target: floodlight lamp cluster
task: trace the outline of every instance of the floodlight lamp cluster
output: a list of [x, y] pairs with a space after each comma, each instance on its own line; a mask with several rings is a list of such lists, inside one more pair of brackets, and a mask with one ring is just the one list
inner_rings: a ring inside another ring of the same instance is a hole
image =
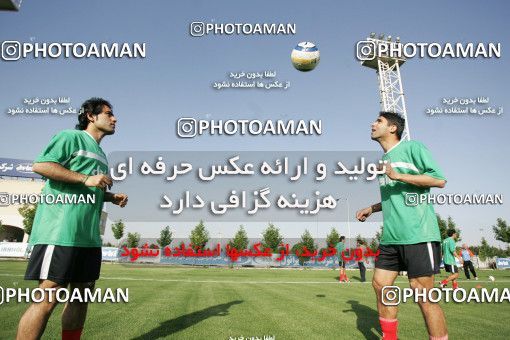
[[[370, 33], [370, 38], [375, 39], [381, 40], [384, 41], [385, 39], [385, 35], [386, 34], [382, 33], [376, 38], [377, 34], [375, 32], [371, 32], [373, 33]], [[391, 42], [392, 42], [392, 37], [393, 36], [389, 35], [386, 37], [386, 41]], [[400, 37], [396, 37], [395, 41], [396, 43], [400, 43]]]

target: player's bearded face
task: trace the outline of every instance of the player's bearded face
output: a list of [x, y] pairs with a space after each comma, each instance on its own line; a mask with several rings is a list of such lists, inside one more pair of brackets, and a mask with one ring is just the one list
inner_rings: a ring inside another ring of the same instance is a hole
[[101, 113], [97, 115], [97, 119], [94, 123], [97, 129], [101, 131], [107, 135], [110, 135], [115, 133], [115, 128], [117, 120], [113, 113], [109, 107], [105, 105]]

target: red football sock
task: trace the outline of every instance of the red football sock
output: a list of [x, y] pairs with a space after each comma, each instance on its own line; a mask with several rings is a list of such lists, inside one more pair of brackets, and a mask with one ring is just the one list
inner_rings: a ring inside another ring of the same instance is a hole
[[442, 280], [444, 281], [441, 281], [442, 286], [443, 285], [447, 285], [448, 281], [446, 280]]
[[70, 330], [62, 330], [62, 340], [80, 340], [81, 334], [83, 330], [83, 328], [78, 328], [80, 329]]
[[398, 319], [387, 319], [380, 317], [379, 318], [379, 319], [381, 327], [383, 334], [383, 340], [397, 340], [398, 323]]
[[453, 285], [453, 289], [457, 289], [458, 287], [458, 282], [453, 282], [452, 285]]

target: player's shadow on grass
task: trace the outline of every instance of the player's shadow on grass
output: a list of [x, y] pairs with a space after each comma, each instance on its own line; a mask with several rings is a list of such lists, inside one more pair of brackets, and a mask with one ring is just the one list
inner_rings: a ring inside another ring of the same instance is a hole
[[162, 338], [185, 329], [198, 323], [210, 317], [217, 316], [224, 316], [228, 315], [228, 311], [231, 306], [242, 303], [242, 300], [236, 300], [230, 302], [209, 307], [189, 314], [183, 315], [173, 319], [162, 322], [159, 327], [157, 327], [146, 333], [138, 337], [132, 339], [132, 340], [153, 339], [157, 339]]
[[379, 317], [377, 311], [367, 306], [360, 304], [358, 301], [350, 300], [346, 302], [351, 305], [351, 309], [342, 311], [345, 313], [352, 312], [356, 313], [357, 321], [356, 319], [357, 328], [363, 335], [365, 339], [380, 339], [382, 335], [379, 325]]

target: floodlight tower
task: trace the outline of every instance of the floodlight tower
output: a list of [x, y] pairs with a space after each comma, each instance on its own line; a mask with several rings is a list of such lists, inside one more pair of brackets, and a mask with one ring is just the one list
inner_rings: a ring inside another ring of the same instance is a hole
[[406, 60], [402, 53], [398, 56], [401, 45], [399, 36], [394, 42], [389, 35], [386, 40], [383, 33], [377, 38], [375, 33], [371, 33], [367, 40], [366, 51], [361, 50], [363, 57], [362, 65], [376, 70], [378, 76], [380, 97], [381, 110], [397, 113], [405, 120], [405, 126], [401, 140], [410, 140], [410, 136], [405, 101], [400, 72], [400, 67]]

